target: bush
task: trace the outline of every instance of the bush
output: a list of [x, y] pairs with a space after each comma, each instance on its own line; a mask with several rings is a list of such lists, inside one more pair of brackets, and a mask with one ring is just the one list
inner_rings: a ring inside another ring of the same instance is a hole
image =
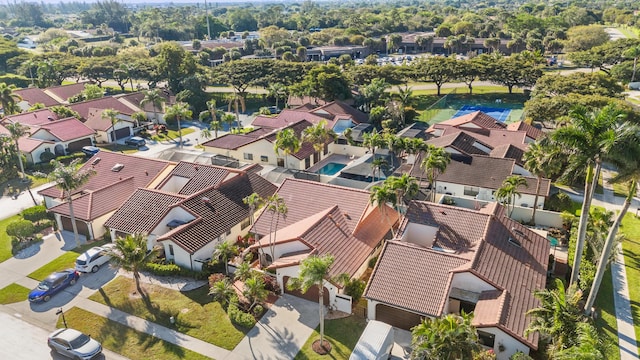
[[207, 275], [205, 273], [183, 268], [175, 264], [161, 264], [149, 262], [150, 263], [145, 264], [145, 270], [155, 275], [162, 276], [179, 276], [192, 277], [195, 279], [206, 279]]
[[46, 219], [48, 216], [46, 207], [43, 205], [38, 205], [40, 206], [36, 206], [23, 210], [22, 214], [21, 214], [24, 219], [33, 222], [38, 222], [38, 221]]
[[226, 277], [224, 274], [220, 273], [213, 273], [215, 274], [211, 274], [208, 278], [209, 286], [212, 287], [219, 281], [222, 281], [227, 278]]
[[35, 230], [35, 226], [30, 221], [26, 220], [18, 220], [8, 224], [6, 229], [6, 233], [10, 236], [14, 237], [21, 241], [25, 240], [29, 237], [34, 234]]
[[56, 155], [53, 153], [49, 151], [46, 151], [40, 154], [40, 162], [44, 163], [48, 163], [52, 160], [56, 158]]
[[374, 268], [376, 263], [377, 263], [378, 257], [379, 256], [374, 256], [376, 257], [371, 258], [368, 263], [368, 267], [370, 268]]
[[560, 212], [568, 210], [572, 208], [572, 201], [569, 195], [563, 192], [558, 192], [558, 193], [551, 195], [545, 203], [546, 209], [553, 211]]
[[67, 165], [71, 163], [74, 160], [78, 158], [85, 159], [86, 157], [85, 153], [80, 152], [76, 152], [69, 155], [60, 156], [56, 158], [56, 160], [62, 163]]
[[12, 250], [12, 254], [14, 255], [18, 253], [20, 251], [34, 244], [42, 241], [43, 240], [42, 235], [38, 234], [30, 241], [21, 241], [16, 238], [11, 239]]
[[229, 318], [233, 324], [237, 325], [246, 329], [250, 329], [255, 326], [256, 322], [255, 318], [250, 314], [242, 311], [238, 308], [236, 304], [232, 303], [228, 306], [227, 313]]
[[258, 318], [262, 315], [265, 309], [264, 308], [262, 305], [256, 305], [253, 309], [252, 311], [255, 317]]
[[6, 74], [0, 76], [0, 83], [5, 83], [8, 85], [14, 84], [17, 88], [26, 88], [28, 87], [30, 83], [30, 79], [24, 76], [12, 74]]
[[352, 297], [353, 302], [356, 302], [362, 297], [366, 284], [364, 281], [357, 279], [353, 279], [346, 284], [344, 289], [344, 293]]
[[280, 294], [281, 290], [279, 286], [275, 277], [268, 275], [264, 274], [263, 277], [263, 281], [265, 285], [265, 288], [269, 291], [276, 294]]

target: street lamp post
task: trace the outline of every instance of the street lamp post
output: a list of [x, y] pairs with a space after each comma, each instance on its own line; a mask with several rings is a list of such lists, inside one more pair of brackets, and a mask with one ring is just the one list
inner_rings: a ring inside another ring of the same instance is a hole
[[56, 315], [62, 315], [63, 325], [64, 323], [65, 328], [67, 328], [67, 325], [63, 310], [62, 308], [58, 308], [60, 309], [56, 311]]

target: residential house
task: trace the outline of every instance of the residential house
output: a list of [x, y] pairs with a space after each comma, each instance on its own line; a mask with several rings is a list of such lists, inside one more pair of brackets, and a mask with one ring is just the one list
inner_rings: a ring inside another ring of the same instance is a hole
[[133, 135], [136, 125], [134, 120], [129, 116], [119, 113], [117, 115], [114, 123], [112, 123], [111, 119], [105, 117], [103, 113], [106, 110], [102, 109], [90, 108], [87, 119], [84, 124], [90, 128], [96, 131], [96, 143], [112, 143], [120, 139], [123, 139]]
[[117, 111], [123, 115], [130, 117], [134, 113], [140, 111], [139, 108], [131, 104], [119, 101], [118, 99], [112, 96], [107, 96], [100, 98], [76, 103], [69, 105], [69, 108], [77, 112], [84, 121], [88, 120], [91, 109], [96, 109], [101, 110], [112, 109]]
[[[312, 255], [322, 256], [329, 254], [334, 256], [335, 260], [329, 272], [329, 278], [344, 273], [351, 278], [357, 278], [363, 274], [367, 267], [369, 259], [375, 255], [382, 241], [399, 219], [397, 212], [385, 204], [381, 206], [371, 205], [369, 191], [294, 179], [286, 179], [277, 191], [277, 195], [282, 198], [288, 210], [285, 216], [281, 216], [275, 221], [273, 212], [262, 211], [251, 231], [258, 236], [258, 241], [250, 248], [258, 252], [263, 264], [274, 271], [282, 291], [316, 301], [320, 295], [316, 289], [310, 289], [305, 295], [287, 288], [288, 280], [298, 276], [300, 261]], [[325, 280], [323, 294], [325, 304], [340, 311], [351, 312], [351, 298], [343, 294], [340, 285]]]
[[55, 106], [61, 104], [57, 100], [50, 96], [42, 89], [34, 87], [22, 89], [16, 90], [15, 89], [14, 93], [20, 96], [22, 100], [17, 103], [22, 112], [26, 111], [33, 106], [37, 104], [41, 104], [47, 107]]
[[91, 84], [88, 82], [81, 82], [77, 83], [50, 87], [43, 89], [45, 93], [56, 101], [60, 104], [69, 104], [68, 99], [76, 96], [82, 93], [84, 89], [86, 84]]
[[523, 335], [532, 320], [526, 313], [540, 304], [532, 293], [545, 288], [550, 246], [548, 240], [508, 217], [503, 206], [493, 203], [478, 211], [425, 202], [412, 201], [395, 240], [386, 242], [363, 295], [368, 301], [368, 318], [382, 321], [397, 327], [409, 330], [427, 317], [439, 317], [448, 313], [473, 312], [472, 325], [476, 327], [481, 344], [494, 351], [498, 359], [505, 360], [518, 351], [525, 353], [538, 348], [539, 335], [535, 332]]
[[[82, 166], [79, 171], [90, 171], [95, 172], [85, 184], [72, 191], [73, 207], [78, 231], [88, 239], [100, 238], [105, 232], [104, 224], [116, 210], [120, 208], [131, 195], [139, 188], [153, 187], [168, 174], [175, 165], [165, 161], [105, 151], [101, 151]], [[43, 196], [47, 209], [54, 214], [59, 229], [72, 231], [72, 225], [70, 217], [70, 209], [64, 192], [54, 185], [38, 192]], [[135, 221], [141, 221], [138, 216]]]
[[137, 92], [126, 94], [115, 95], [114, 98], [118, 99], [121, 102], [130, 107], [137, 108], [146, 113], [147, 119], [151, 122], [166, 123], [164, 120], [164, 109], [168, 106], [170, 106], [176, 103], [176, 98], [168, 89], [161, 89], [158, 94], [164, 98], [163, 106], [158, 107], [154, 107], [154, 105], [149, 103], [142, 106], [141, 103], [145, 96], [145, 92]]
[[139, 188], [131, 196], [109, 219], [104, 225], [109, 229], [112, 240], [130, 234], [141, 233], [148, 236], [148, 249], [161, 245], [166, 259], [186, 268], [198, 271], [202, 269], [202, 265], [210, 260], [216, 245], [224, 241], [234, 241], [249, 231], [249, 208], [242, 200], [254, 192], [266, 198], [275, 192], [276, 187], [252, 171], [257, 165], [245, 170], [240, 170], [186, 162], [181, 162], [154, 188]]

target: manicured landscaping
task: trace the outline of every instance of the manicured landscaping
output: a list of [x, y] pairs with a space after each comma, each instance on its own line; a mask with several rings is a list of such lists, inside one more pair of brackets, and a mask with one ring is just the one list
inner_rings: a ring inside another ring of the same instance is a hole
[[[595, 304], [595, 308], [599, 309], [599, 318], [595, 321], [595, 325], [600, 331], [604, 341], [608, 344], [609, 349], [617, 349], [618, 340], [617, 327], [613, 294], [613, 287], [611, 273], [610, 269], [605, 272]], [[610, 360], [620, 360], [620, 355], [619, 351], [609, 351], [607, 359]]]
[[[171, 140], [178, 139], [179, 135], [177, 130], [168, 129], [166, 133], [155, 135], [151, 137], [152, 140], [159, 141]], [[184, 136], [194, 132], [195, 130], [191, 128], [183, 128], [181, 132], [183, 137]]]
[[136, 153], [140, 150], [131, 146], [118, 144], [98, 144], [97, 146], [102, 150], [106, 150], [114, 152], [118, 152], [126, 154], [131, 154]]
[[[69, 327], [76, 329], [90, 335], [101, 343], [103, 347], [131, 359], [138, 359], [143, 360], [147, 359], [160, 360], [187, 359], [202, 360], [210, 359], [202, 355], [168, 342], [138, 331], [116, 322], [84, 310], [75, 307], [68, 310], [64, 313], [66, 321]], [[64, 327], [61, 316], [57, 323], [57, 327]]]
[[[118, 277], [90, 297], [90, 299], [104, 304], [144, 319], [167, 327], [231, 351], [241, 341], [245, 334], [241, 329], [235, 327], [228, 318], [226, 312], [218, 302], [213, 301], [209, 295], [207, 286], [188, 292], [181, 292], [154, 285], [145, 284], [144, 288], [149, 295], [148, 301], [140, 297], [131, 297], [131, 290], [135, 288], [133, 280], [125, 277]], [[172, 315], [175, 319], [175, 324], [171, 324], [170, 319]]]
[[12, 257], [13, 256], [12, 251], [11, 237], [6, 233], [6, 228], [8, 224], [14, 221], [22, 219], [21, 216], [17, 215], [0, 220], [0, 263]]
[[81, 254], [92, 247], [104, 245], [108, 241], [102, 240], [85, 244], [62, 255], [28, 275], [31, 278], [40, 281], [44, 280], [49, 275], [54, 272], [70, 268], [74, 268], [76, 259]]
[[4, 305], [23, 301], [27, 300], [30, 289], [14, 283], [13, 283], [1, 289], [0, 290], [0, 304]]
[[631, 307], [631, 311], [633, 316], [636, 339], [640, 339], [640, 288], [636, 285], [640, 283], [640, 220], [633, 214], [628, 213], [623, 220], [620, 231], [624, 234], [625, 238], [622, 243], [624, 257], [626, 268], [627, 282], [629, 286], [629, 292]]
[[335, 360], [344, 359], [348, 359], [359, 338], [366, 327], [366, 321], [360, 317], [350, 316], [343, 319], [325, 320], [325, 339], [331, 343], [332, 347], [331, 353], [327, 355], [318, 355], [312, 348], [312, 343], [320, 338], [319, 327], [314, 331], [296, 356], [294, 360], [312, 360], [331, 359]]

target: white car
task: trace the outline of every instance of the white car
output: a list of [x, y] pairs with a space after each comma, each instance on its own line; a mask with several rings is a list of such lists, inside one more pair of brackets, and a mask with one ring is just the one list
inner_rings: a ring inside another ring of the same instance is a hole
[[102, 352], [102, 347], [100, 343], [77, 330], [68, 328], [59, 329], [49, 335], [47, 343], [52, 350], [62, 355], [75, 359], [87, 360], [92, 359]]
[[94, 247], [81, 254], [76, 260], [75, 270], [86, 273], [90, 272], [94, 273], [98, 271], [100, 266], [110, 261], [110, 257], [108, 254], [109, 251], [114, 248], [115, 244], [107, 244], [100, 247]]

